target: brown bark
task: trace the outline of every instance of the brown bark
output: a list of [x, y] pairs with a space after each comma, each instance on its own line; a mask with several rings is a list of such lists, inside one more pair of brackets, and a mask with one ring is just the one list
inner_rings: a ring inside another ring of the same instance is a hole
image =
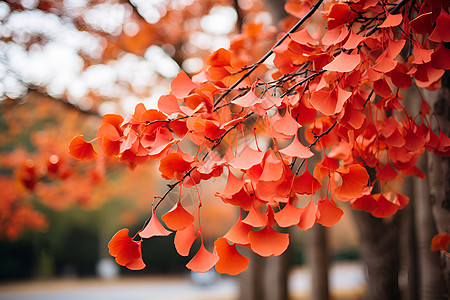
[[[432, 216], [436, 225], [437, 233], [450, 233], [450, 157], [437, 156], [433, 153], [428, 153], [428, 165], [429, 201], [431, 206]], [[434, 111], [439, 122], [440, 128], [448, 137], [450, 132], [450, 73], [447, 71], [442, 79], [442, 88], [433, 92], [427, 93], [427, 100]], [[444, 281], [444, 289], [443, 298], [447, 299], [450, 295], [450, 258], [441, 253], [441, 274]], [[439, 128], [436, 123], [433, 129], [436, 134], [439, 134]]]
[[[429, 200], [429, 194], [428, 181], [417, 178], [413, 178], [414, 182], [413, 188], [414, 194], [415, 218], [415, 228], [418, 257], [419, 279], [419, 287], [418, 285], [420, 299], [425, 299], [429, 300], [434, 299], [442, 299], [443, 289], [443, 284], [439, 262], [439, 254], [430, 251], [430, 245], [432, 237], [436, 234], [435, 224], [434, 223], [431, 212], [431, 204]], [[419, 163], [424, 166], [426, 165], [426, 156], [424, 156]]]
[[309, 242], [308, 246], [309, 254], [309, 259], [312, 281], [311, 295], [310, 299], [315, 300], [329, 300], [328, 272], [329, 268], [329, 259], [327, 243], [327, 235], [326, 228], [317, 223], [313, 228], [309, 230]]
[[288, 251], [279, 256], [265, 258], [258, 255], [249, 250], [244, 254], [250, 258], [250, 263], [248, 269], [240, 275], [240, 300], [288, 300], [288, 295], [287, 280], [289, 261], [289, 256]]
[[366, 276], [367, 284], [366, 299], [371, 300], [377, 300], [381, 299], [388, 300], [395, 300], [400, 299], [400, 292], [398, 282], [399, 260], [398, 254], [399, 240], [399, 235], [398, 216], [396, 215], [391, 219], [382, 219], [376, 218], [366, 212], [362, 211], [352, 210], [360, 234], [362, 258], [366, 268]]

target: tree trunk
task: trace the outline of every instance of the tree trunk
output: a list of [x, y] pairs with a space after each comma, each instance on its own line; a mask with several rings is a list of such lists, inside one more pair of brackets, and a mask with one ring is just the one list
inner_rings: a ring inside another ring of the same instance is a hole
[[288, 250], [280, 256], [268, 257], [269, 258], [262, 257], [249, 250], [243, 255], [249, 256], [250, 260], [249, 268], [240, 275], [240, 300], [288, 300], [288, 290], [287, 286], [288, 280], [288, 275], [289, 257]]
[[399, 236], [398, 216], [396, 215], [391, 219], [382, 219], [376, 218], [366, 212], [362, 211], [352, 210], [357, 225], [360, 233], [362, 258], [366, 268], [367, 285], [366, 298], [369, 300], [395, 300], [400, 299], [400, 294], [398, 282], [399, 258], [398, 256]]
[[[442, 288], [443, 284], [439, 262], [439, 254], [430, 251], [430, 245], [432, 237], [436, 234], [435, 225], [432, 218], [431, 209], [431, 204], [429, 200], [429, 192], [427, 180], [422, 180], [418, 178], [414, 178], [414, 184], [413, 188], [414, 192], [415, 218], [415, 228], [418, 257], [419, 279], [419, 291], [420, 299], [427, 300], [438, 299], [442, 299], [443, 290]], [[422, 166], [426, 166], [426, 156], [423, 156], [419, 162]]]
[[[436, 225], [437, 233], [450, 233], [450, 157], [437, 156], [433, 153], [429, 153], [428, 158], [428, 172], [429, 194], [429, 201], [431, 205], [432, 216]], [[442, 79], [442, 88], [436, 91], [427, 93], [429, 103], [436, 115], [438, 119], [440, 127], [448, 137], [450, 132], [450, 72], [447, 71]], [[441, 274], [444, 281], [444, 292], [442, 296], [447, 300], [450, 295], [450, 257], [441, 254]], [[436, 134], [439, 134], [439, 129], [437, 125], [433, 129]], [[431, 241], [429, 240], [429, 246]]]
[[406, 194], [410, 199], [409, 204], [399, 212], [401, 221], [400, 227], [399, 250], [400, 263], [399, 278], [399, 286], [402, 297], [403, 300], [419, 300], [419, 279], [418, 254], [416, 234], [417, 225], [415, 216], [416, 208], [415, 202], [421, 198], [413, 190], [413, 186], [415, 187], [414, 178], [409, 177], [405, 179], [405, 190]]
[[315, 300], [329, 300], [328, 272], [329, 266], [329, 257], [328, 252], [326, 228], [319, 224], [315, 224], [313, 228], [309, 230], [309, 242], [308, 246], [309, 254], [309, 264], [311, 272], [312, 282], [311, 295], [310, 299]]

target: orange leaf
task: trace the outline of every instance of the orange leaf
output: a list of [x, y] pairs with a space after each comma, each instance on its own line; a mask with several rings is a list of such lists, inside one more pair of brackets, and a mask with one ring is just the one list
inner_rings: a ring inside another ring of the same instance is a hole
[[301, 230], [306, 230], [313, 227], [313, 226], [316, 222], [317, 218], [317, 207], [312, 198], [306, 207], [301, 209], [302, 210], [300, 218], [300, 223], [299, 221], [298, 225]]
[[286, 112], [284, 116], [281, 118], [279, 118], [273, 122], [272, 127], [275, 132], [285, 135], [289, 138], [295, 135], [296, 135], [297, 131], [301, 126], [291, 115], [289, 112]]
[[395, 170], [390, 164], [389, 161], [386, 165], [386, 166], [381, 167], [380, 165], [377, 166], [377, 170], [376, 177], [377, 177], [382, 180], [387, 181], [389, 181], [395, 179], [398, 175], [398, 174]]
[[190, 250], [197, 236], [195, 234], [195, 226], [192, 224], [185, 229], [181, 231], [177, 231], [175, 235], [174, 242], [175, 247], [177, 251], [180, 255], [185, 256], [189, 255]]
[[218, 67], [230, 66], [233, 55], [230, 51], [223, 48], [220, 48], [214, 52], [207, 58], [206, 63], [206, 64], [211, 66]]
[[275, 154], [272, 149], [270, 149], [265, 153], [268, 153], [264, 161], [264, 165], [263, 170], [259, 178], [260, 181], [276, 181], [280, 180], [283, 175], [284, 169], [284, 164], [280, 159], [275, 156]]
[[293, 140], [290, 145], [285, 148], [279, 150], [281, 153], [291, 157], [308, 158], [312, 157], [314, 155], [309, 148], [305, 146], [300, 142], [296, 134], [296, 136], [294, 136]]
[[300, 218], [302, 211], [303, 210], [299, 208], [289, 203], [291, 202], [287, 202], [284, 208], [278, 212], [274, 214], [274, 217], [278, 225], [285, 228], [298, 224], [300, 222]]
[[224, 236], [227, 240], [236, 244], [243, 245], [247, 245], [251, 242], [248, 239], [248, 235], [252, 228], [251, 226], [247, 224], [242, 222], [242, 218], [239, 218], [239, 219], [236, 223]]
[[202, 243], [199, 250], [196, 255], [192, 258], [186, 266], [189, 269], [194, 272], [198, 272], [203, 273], [208, 271], [218, 262], [219, 258], [217, 255], [213, 254], [206, 250], [206, 249]]
[[74, 137], [69, 144], [69, 153], [75, 158], [79, 160], [85, 161], [94, 159], [97, 157], [97, 153], [94, 151], [93, 146], [85, 141], [82, 135], [81, 135]]
[[311, 95], [310, 102], [312, 106], [323, 114], [328, 116], [333, 115], [342, 111], [343, 107], [346, 102], [350, 97], [352, 93], [344, 90], [338, 86], [331, 91], [321, 90], [314, 91]]
[[170, 95], [163, 95], [159, 98], [158, 103], [158, 109], [168, 115], [170, 115], [173, 113], [179, 113], [184, 114], [181, 110], [179, 105], [178, 100], [174, 95], [168, 94]]
[[245, 146], [244, 150], [243, 150], [240, 155], [239, 155], [229, 163], [233, 168], [239, 169], [246, 170], [255, 165], [261, 163], [264, 156], [264, 152], [259, 151], [255, 150], [250, 147], [246, 145]]
[[136, 242], [131, 239], [128, 235], [129, 230], [125, 228], [117, 232], [112, 238], [108, 244], [109, 252], [112, 256], [116, 258], [116, 262], [120, 265], [124, 266], [132, 270], [139, 270], [143, 269], [146, 265], [143, 261], [141, 251], [141, 242]]
[[298, 194], [313, 194], [322, 187], [319, 181], [309, 173], [310, 172], [306, 169], [304, 173], [294, 179], [293, 187], [292, 187], [294, 192]]
[[281, 255], [287, 248], [289, 244], [289, 235], [285, 233], [280, 233], [274, 230], [271, 226], [267, 225], [262, 230], [256, 231], [252, 231], [249, 233], [249, 237], [251, 248], [255, 253], [265, 257], [276, 255]]
[[363, 210], [369, 212], [376, 210], [378, 206], [378, 202], [374, 199], [372, 195], [368, 194], [370, 195], [364, 195], [361, 197], [351, 200], [350, 203], [351, 207], [357, 210]]
[[443, 251], [447, 252], [450, 242], [450, 234], [446, 233], [442, 233], [434, 236], [431, 242], [431, 251]]
[[313, 38], [312, 38], [307, 29], [308, 28], [303, 29], [303, 30], [293, 33], [290, 34], [291, 38], [296, 42], [303, 45], [312, 46], [316, 46], [319, 44], [318, 41]]
[[373, 197], [377, 202], [378, 205], [376, 209], [371, 212], [372, 215], [378, 218], [383, 218], [388, 217], [396, 213], [399, 208], [399, 206], [385, 198], [382, 194], [377, 194], [373, 195]]
[[192, 82], [192, 81], [184, 71], [182, 71], [172, 80], [171, 85], [171, 91], [174, 96], [178, 98], [183, 98], [189, 95], [189, 93], [193, 90], [198, 87], [198, 85]]
[[183, 156], [179, 153], [170, 153], [160, 160], [159, 172], [161, 172], [161, 176], [165, 179], [171, 179], [180, 180], [186, 172], [188, 172], [191, 167], [191, 162], [184, 160]]
[[195, 217], [190, 213], [183, 208], [180, 201], [178, 201], [176, 205], [168, 212], [164, 215], [163, 214], [162, 219], [169, 228], [173, 230], [183, 230], [193, 223], [195, 219]]
[[335, 188], [334, 192], [336, 196], [339, 200], [346, 201], [352, 198], [357, 198], [361, 196], [369, 180], [369, 176], [365, 168], [358, 164], [354, 164], [349, 166], [345, 172], [340, 173], [342, 178], [342, 184]]
[[345, 52], [341, 52], [338, 56], [335, 57], [333, 61], [323, 67], [324, 70], [334, 71], [341, 72], [350, 72], [354, 70], [359, 64], [361, 62], [361, 58], [359, 54], [346, 54]]
[[236, 275], [244, 271], [248, 268], [249, 258], [242, 255], [238, 252], [235, 245], [229, 245], [226, 238], [223, 237], [216, 240], [214, 244], [215, 246], [214, 252], [218, 255], [219, 259], [215, 266], [216, 271], [222, 274]]
[[350, 30], [350, 32], [349, 36], [347, 40], [343, 46], [343, 48], [348, 49], [352, 49], [357, 48], [357, 47], [360, 43], [366, 39], [366, 37], [358, 35], [353, 32], [353, 30]]
[[255, 228], [257, 227], [261, 227], [266, 225], [268, 221], [267, 214], [263, 214], [257, 209], [256, 209], [254, 203], [251, 207], [249, 212], [247, 216], [242, 222], [251, 226]]
[[378, 27], [380, 28], [384, 28], [396, 26], [400, 24], [402, 22], [403, 18], [401, 14], [395, 14], [395, 15], [387, 13], [387, 16], [383, 23]]
[[240, 191], [244, 185], [245, 182], [243, 180], [239, 179], [230, 171], [229, 172], [227, 182], [227, 183], [223, 191], [220, 195], [222, 197], [229, 198], [231, 197]]
[[167, 236], [171, 234], [172, 232], [164, 228], [164, 227], [160, 222], [156, 216], [154, 208], [152, 208], [152, 214], [148, 223], [145, 227], [139, 234], [142, 238], [150, 238], [154, 236]]
[[250, 90], [249, 92], [235, 100], [232, 101], [232, 103], [238, 105], [242, 107], [251, 107], [254, 105], [263, 101], [263, 99], [259, 98], [255, 95], [253, 91]]
[[319, 217], [317, 221], [320, 224], [327, 227], [330, 227], [334, 225], [338, 222], [339, 222], [343, 214], [343, 211], [335, 205], [334, 201], [331, 200], [326, 197], [325, 199], [319, 200], [317, 210], [318, 208], [319, 213]]

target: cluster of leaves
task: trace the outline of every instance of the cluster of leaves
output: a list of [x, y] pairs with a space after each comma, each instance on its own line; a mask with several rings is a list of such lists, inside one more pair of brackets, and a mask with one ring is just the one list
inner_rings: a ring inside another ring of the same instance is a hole
[[[405, 176], [425, 176], [416, 165], [418, 157], [426, 150], [445, 156], [450, 155], [450, 139], [441, 132], [433, 132], [430, 127], [436, 120], [424, 98], [419, 101], [420, 113], [411, 116], [406, 108], [415, 105], [402, 97], [402, 90], [414, 86], [433, 90], [440, 87], [440, 79], [449, 65], [448, 33], [449, 18], [447, 1], [370, 1], [324, 1], [292, 0], [286, 4], [286, 11], [301, 19], [281, 36], [270, 51], [256, 62], [250, 53], [250, 48], [265, 36], [261, 28], [253, 24], [232, 42], [229, 50], [219, 49], [207, 57], [205, 68], [191, 79], [183, 71], [172, 81], [170, 94], [160, 97], [157, 110], [137, 105], [134, 113], [124, 118], [118, 115], [105, 115], [96, 137], [100, 155], [116, 158], [132, 168], [151, 159], [159, 159], [159, 171], [164, 179], [173, 180], [165, 195], [154, 197], [150, 219], [132, 239], [126, 229], [119, 231], [109, 243], [110, 252], [118, 263], [134, 270], [145, 267], [140, 250], [142, 239], [171, 234], [156, 217], [156, 209], [174, 187], [195, 188], [202, 181], [225, 174], [228, 181], [223, 191], [216, 194], [222, 201], [239, 209], [239, 217], [236, 223], [226, 234], [215, 241], [213, 253], [208, 251], [203, 240], [200, 218], [202, 200], [198, 199], [197, 218], [183, 207], [180, 201], [161, 218], [166, 226], [175, 232], [175, 247], [180, 255], [189, 255], [193, 242], [200, 236], [200, 249], [186, 266], [194, 272], [205, 272], [215, 266], [217, 272], [235, 275], [247, 269], [248, 259], [237, 251], [237, 246], [247, 247], [261, 256], [281, 255], [288, 247], [290, 235], [277, 231], [277, 227], [297, 226], [305, 231], [317, 223], [330, 227], [339, 221], [343, 213], [335, 201], [348, 202], [355, 209], [367, 211], [376, 217], [389, 217], [407, 205], [409, 198], [394, 190], [390, 183]], [[69, 151], [75, 157], [84, 161], [98, 156], [91, 143], [78, 136], [69, 144]], [[320, 6], [323, 20], [313, 28], [304, 25]], [[305, 169], [300, 173], [306, 161], [314, 156], [320, 157], [312, 173]], [[188, 153], [179, 143], [187, 139], [195, 144], [195, 154]], [[305, 207], [298, 207], [300, 195], [309, 195], [310, 199]], [[325, 195], [316, 203], [313, 197], [320, 190]], [[376, 176], [370, 179], [366, 168], [374, 169]], [[379, 192], [371, 193], [375, 183], [380, 185]], [[265, 61], [273, 55], [273, 66]]]

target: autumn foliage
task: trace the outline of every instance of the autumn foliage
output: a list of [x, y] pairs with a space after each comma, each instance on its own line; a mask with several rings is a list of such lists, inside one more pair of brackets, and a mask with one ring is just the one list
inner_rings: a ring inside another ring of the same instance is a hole
[[[137, 105], [133, 114], [123, 118], [117, 115], [105, 115], [96, 137], [96, 149], [81, 136], [74, 137], [68, 148], [73, 157], [83, 160], [106, 156], [126, 163], [131, 169], [150, 160], [158, 160], [161, 177], [171, 181], [166, 194], [154, 198], [149, 219], [133, 239], [129, 237], [127, 229], [121, 229], [109, 243], [110, 252], [118, 263], [132, 269], [144, 268], [140, 250], [140, 241], [156, 236], [166, 236], [174, 232], [176, 249], [180, 255], [188, 256], [195, 240], [200, 240], [200, 247], [186, 266], [194, 272], [205, 272], [214, 267], [218, 272], [234, 275], [246, 269], [249, 261], [236, 250], [244, 246], [264, 257], [283, 254], [289, 244], [289, 234], [280, 232], [279, 227], [298, 227], [305, 231], [317, 223], [328, 227], [338, 223], [344, 213], [340, 207], [346, 202], [354, 209], [363, 210], [379, 218], [389, 217], [408, 204], [409, 198], [396, 190], [393, 181], [401, 181], [404, 176], [426, 176], [417, 166], [418, 157], [428, 150], [442, 156], [450, 155], [450, 140], [442, 131], [434, 132], [430, 126], [437, 121], [424, 97], [416, 104], [402, 95], [410, 87], [434, 90], [440, 87], [440, 79], [449, 67], [449, 1], [406, 1], [328, 1], [289, 0], [285, 9], [293, 16], [283, 22], [286, 32], [281, 32], [273, 48], [263, 57], [253, 57], [252, 46], [269, 38], [261, 25], [247, 24], [242, 33], [233, 39], [229, 49], [219, 49], [210, 55], [203, 70], [191, 78], [182, 71], [172, 81], [170, 94], [160, 97], [157, 109], [146, 109], [143, 104]], [[240, 215], [235, 224], [225, 235], [214, 242], [214, 249], [208, 250], [202, 234], [200, 219], [203, 199], [197, 199], [196, 211], [187, 211], [179, 201], [169, 212], [159, 212], [158, 207], [174, 187], [196, 189], [201, 182], [220, 176], [227, 177], [225, 188], [215, 193], [224, 203], [235, 206]], [[314, 26], [308, 26], [313, 13], [323, 16]], [[306, 166], [313, 156], [318, 162], [311, 173]], [[420, 112], [412, 116], [410, 107], [420, 107]], [[367, 169], [373, 169], [375, 176], [369, 177]], [[300, 205], [305, 196], [309, 197], [306, 205]], [[185, 140], [191, 141], [194, 146], [186, 146]], [[380, 191], [372, 192], [376, 184]]]

